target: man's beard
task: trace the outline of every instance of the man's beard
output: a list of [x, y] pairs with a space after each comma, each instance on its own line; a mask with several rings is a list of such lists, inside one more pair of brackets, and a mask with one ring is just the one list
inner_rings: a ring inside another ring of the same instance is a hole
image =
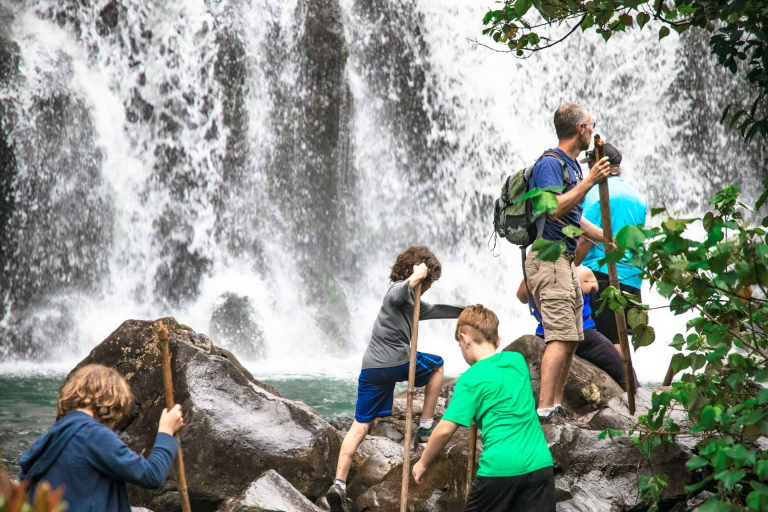
[[590, 141], [590, 136], [585, 133], [584, 136], [579, 138], [579, 147], [580, 151], [585, 151], [589, 149], [590, 144], [591, 140]]

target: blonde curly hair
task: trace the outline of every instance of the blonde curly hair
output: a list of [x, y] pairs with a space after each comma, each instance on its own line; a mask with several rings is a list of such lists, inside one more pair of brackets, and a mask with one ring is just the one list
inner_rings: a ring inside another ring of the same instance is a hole
[[79, 369], [71, 376], [60, 390], [58, 396], [58, 405], [57, 418], [61, 418], [73, 410], [90, 407], [94, 414], [94, 418], [102, 424], [112, 427], [129, 411], [133, 398], [129, 385], [123, 377], [114, 369], [98, 364], [91, 364]]

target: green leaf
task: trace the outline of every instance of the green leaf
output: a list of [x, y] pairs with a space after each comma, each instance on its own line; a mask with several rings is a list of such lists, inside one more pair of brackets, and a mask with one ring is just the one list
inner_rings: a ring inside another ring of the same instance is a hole
[[[763, 511], [768, 510], [768, 493], [760, 491], [755, 490], [748, 495], [746, 502], [748, 507], [752, 510], [759, 511]], [[751, 485], [756, 482], [750, 482]]]
[[570, 238], [573, 238], [574, 236], [582, 234], [583, 232], [582, 230], [573, 225], [567, 225], [562, 229], [562, 233], [566, 236]]
[[734, 125], [742, 115], [746, 114], [746, 110], [740, 110], [732, 117], [729, 126], [729, 128], [733, 128]]
[[644, 12], [639, 12], [636, 17], [638, 24], [641, 30], [650, 20], [650, 15]]
[[635, 225], [627, 225], [622, 228], [619, 231], [616, 235], [616, 243], [622, 247], [637, 250], [642, 246], [646, 238], [644, 231], [639, 227]]
[[636, 328], [648, 326], [648, 316], [647, 312], [636, 308], [631, 308], [627, 313], [627, 321], [630, 327], [634, 329]]
[[618, 18], [619, 22], [627, 27], [633, 26], [634, 21], [631, 15], [627, 13], [622, 13]]
[[553, 213], [557, 208], [559, 203], [557, 198], [553, 193], [545, 191], [532, 199], [534, 207], [532, 214], [535, 217], [545, 213]]
[[682, 370], [689, 367], [691, 361], [689, 356], [686, 356], [680, 353], [678, 353], [673, 355], [670, 365], [671, 365], [675, 374], [680, 372]]
[[680, 351], [685, 343], [685, 340], [683, 336], [682, 335], [678, 333], [673, 337], [673, 341], [668, 345]]
[[652, 344], [655, 339], [655, 332], [654, 328], [649, 326], [650, 327], [639, 327], [634, 330], [632, 338], [632, 343], [635, 349], [636, 350], [642, 347]]
[[731, 505], [727, 503], [721, 502], [718, 495], [716, 495], [709, 498], [702, 506], [697, 509], [697, 512], [732, 512]]
[[599, 266], [605, 265], [611, 263], [616, 263], [626, 256], [626, 251], [617, 248], [606, 254], [606, 256], [598, 261]]
[[744, 461], [750, 465], [755, 463], [755, 459], [756, 453], [754, 450], [747, 450], [743, 444], [738, 444], [731, 448], [725, 450], [726, 455], [730, 457], [735, 460]]
[[768, 482], [768, 460], [758, 460], [754, 465], [753, 469], [756, 475], [761, 479]]
[[715, 474], [715, 480], [721, 481], [730, 492], [736, 483], [737, 483], [747, 474], [741, 470], [732, 471], [734, 470], [723, 470]]
[[759, 403], [762, 404], [768, 403], [768, 389], [759, 389], [758, 395]]
[[516, 14], [518, 18], [522, 18], [528, 11], [532, 5], [532, 0], [517, 0], [514, 4], [515, 15]]
[[531, 250], [537, 252], [536, 258], [545, 261], [555, 262], [565, 251], [567, 246], [563, 240], [554, 241], [547, 240], [543, 238], [539, 238], [533, 243]]
[[670, 34], [670, 29], [665, 25], [660, 28], [659, 33], [659, 40], [660, 40], [666, 37]]
[[699, 423], [704, 429], [711, 430], [715, 426], [717, 422], [715, 409], [711, 405], [707, 405], [702, 411]]
[[687, 225], [690, 221], [682, 219], [677, 219], [671, 218], [666, 221], [662, 223], [663, 227], [668, 231], [674, 233], [680, 233], [685, 230]]
[[689, 460], [686, 464], [686, 468], [690, 471], [705, 466], [709, 464], [708, 460], [700, 456], [695, 456]]

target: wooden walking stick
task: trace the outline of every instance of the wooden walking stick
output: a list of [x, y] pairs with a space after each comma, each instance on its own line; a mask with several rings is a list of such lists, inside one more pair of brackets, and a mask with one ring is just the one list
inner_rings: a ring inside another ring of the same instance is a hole
[[406, 512], [407, 508], [407, 502], [410, 474], [410, 448], [412, 424], [412, 415], [415, 381], [416, 360], [417, 354], [418, 326], [420, 309], [421, 282], [414, 288], [414, 308], [411, 338], [411, 346], [406, 411], [406, 419], [404, 445], [403, 467], [400, 510], [402, 512]]
[[465, 496], [465, 503], [468, 498], [471, 488], [473, 479], [474, 479], [475, 468], [476, 446], [478, 429], [476, 423], [472, 420], [470, 433], [467, 477]]
[[[629, 346], [625, 313], [621, 311], [614, 311], [618, 330], [627, 387], [628, 401], [629, 414], [635, 415], [635, 387], [634, 374]], [[609, 188], [607, 177], [599, 185], [601, 213], [603, 228], [603, 234], [605, 251], [606, 255], [615, 249], [611, 219]], [[610, 285], [620, 291], [618, 275], [615, 262], [607, 262]], [[597, 133], [594, 137], [595, 149], [595, 163], [599, 162], [605, 155], [604, 142]]]
[[667, 373], [663, 381], [662, 386], [670, 386], [674, 376], [674, 370], [671, 363], [670, 364]]
[[[168, 331], [161, 320], [158, 323], [158, 334], [161, 357], [166, 405], [167, 410], [173, 409], [175, 403], [172, 380], [171, 362], [168, 344]], [[180, 440], [180, 433], [176, 432], [175, 437], [179, 443], [179, 448], [174, 461], [174, 470], [176, 477], [178, 490], [180, 497], [182, 508], [182, 512], [191, 512], [191, 508], [188, 493], [187, 485], [184, 468]]]

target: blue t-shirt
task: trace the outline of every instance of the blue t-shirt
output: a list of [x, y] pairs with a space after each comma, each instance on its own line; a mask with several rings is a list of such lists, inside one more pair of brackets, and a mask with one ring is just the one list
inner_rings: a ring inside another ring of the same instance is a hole
[[[552, 152], [557, 154], [567, 166], [571, 179], [571, 184], [565, 185], [563, 178], [563, 168], [559, 161], [551, 156], [545, 156], [538, 160], [533, 169], [531, 178], [529, 182], [529, 189], [567, 185], [562, 193], [566, 193], [575, 187], [583, 178], [582, 170], [578, 162], [569, 158], [561, 149], [550, 149], [545, 152]], [[548, 240], [564, 240], [566, 244], [566, 253], [575, 253], [578, 237], [570, 238], [565, 236], [562, 232], [562, 228], [569, 224], [580, 228], [582, 212], [582, 198], [575, 207], [560, 220], [563, 224], [550, 218], [546, 222], [542, 237]], [[540, 220], [536, 220], [536, 229], [538, 230]]]
[[[582, 314], [583, 322], [583, 330], [586, 330], [595, 327], [596, 324], [592, 318], [592, 312], [590, 303], [591, 299], [591, 295], [584, 295], [583, 300], [584, 298], [583, 315]], [[531, 312], [534, 317], [539, 323], [535, 332], [538, 336], [544, 336], [544, 329], [542, 325], [542, 318], [540, 313], [536, 307], [535, 302], [531, 297], [529, 300], [529, 304], [531, 308]]]
[[[645, 228], [647, 208], [647, 202], [637, 189], [624, 180], [621, 176], [608, 178], [610, 201], [611, 221], [614, 238], [620, 229], [627, 225], [639, 225]], [[587, 193], [583, 206], [583, 217], [602, 229], [602, 219], [600, 205], [599, 186], [595, 186]], [[639, 278], [640, 268], [630, 266], [628, 262], [631, 255], [627, 253], [616, 265], [620, 283], [640, 289], [643, 281]], [[582, 264], [593, 271], [608, 274], [607, 265], [599, 266], [598, 261], [605, 257], [604, 244], [593, 245]]]

